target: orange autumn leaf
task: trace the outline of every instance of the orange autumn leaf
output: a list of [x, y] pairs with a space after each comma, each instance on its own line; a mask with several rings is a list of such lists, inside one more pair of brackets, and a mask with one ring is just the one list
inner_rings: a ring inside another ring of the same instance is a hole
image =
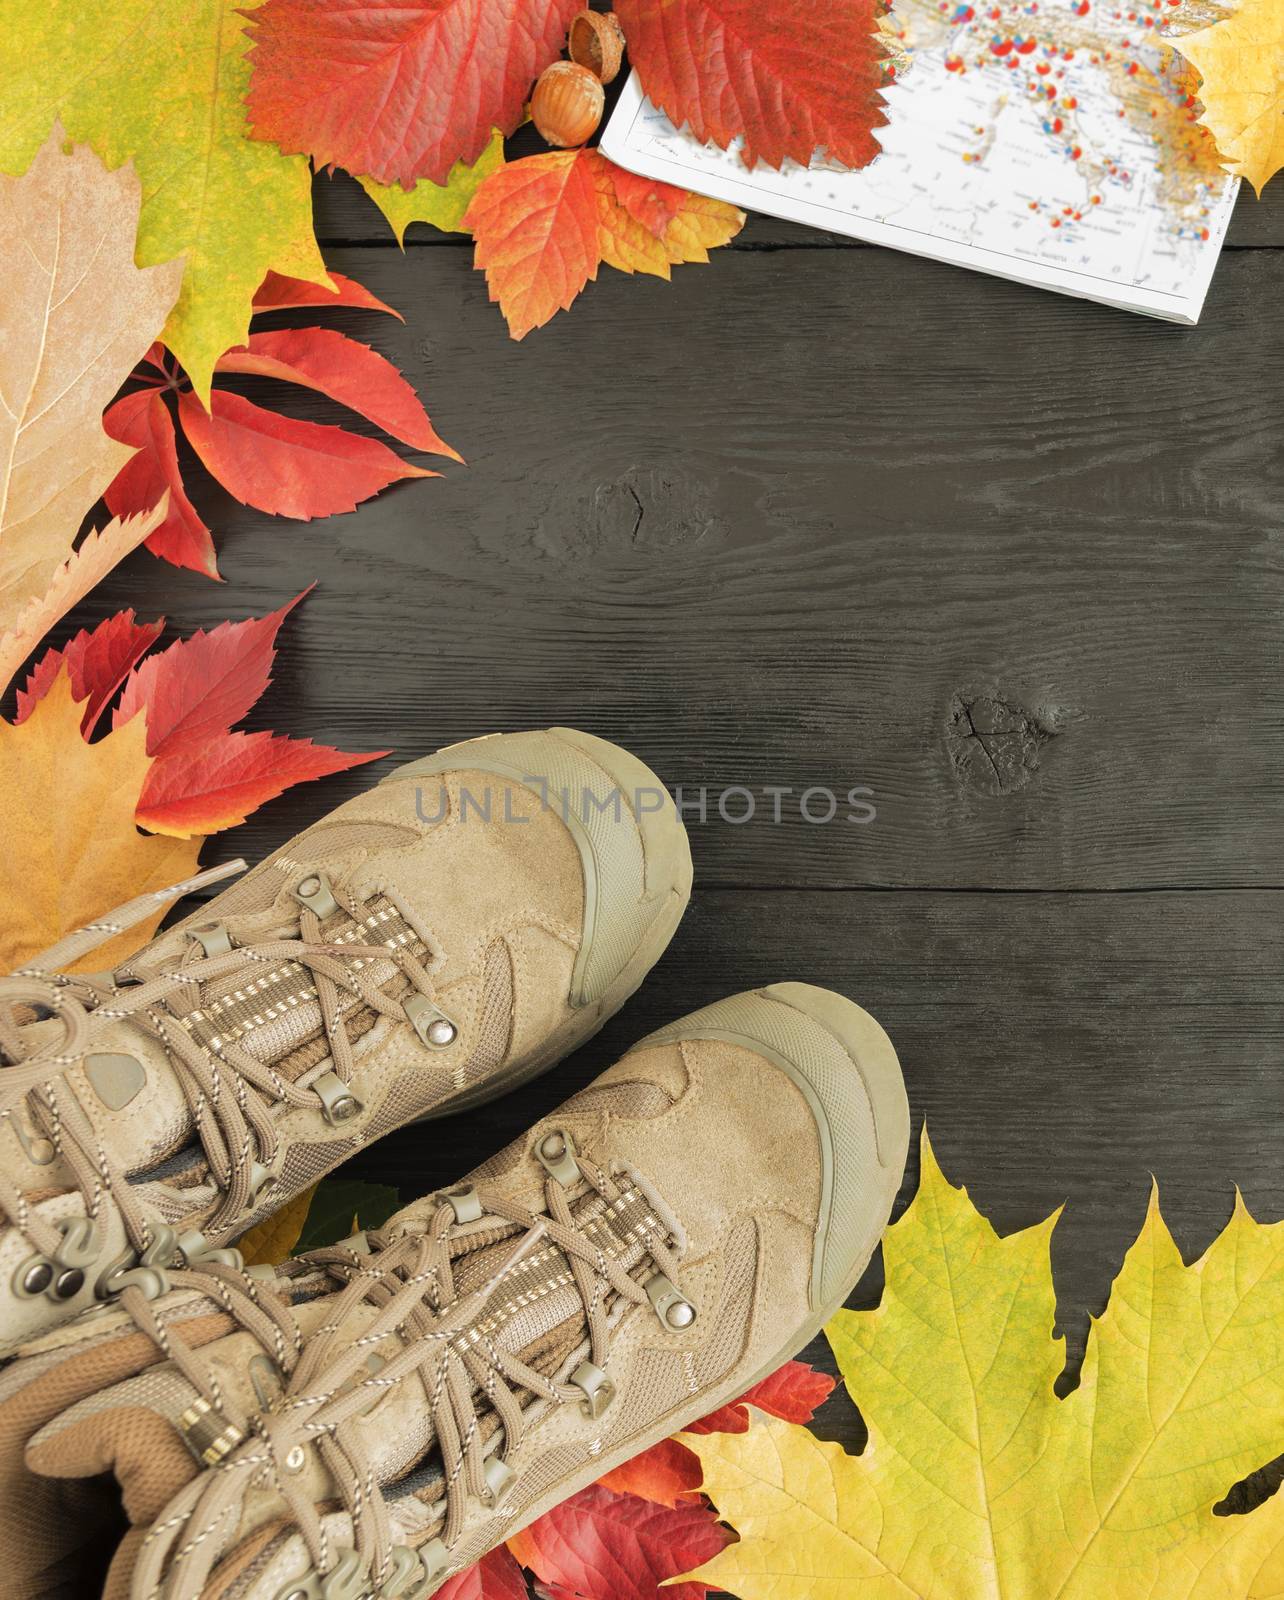
[[708, 250], [731, 240], [744, 224], [744, 214], [731, 205], [624, 172], [594, 149], [550, 152], [509, 163], [481, 184], [464, 220], [476, 238], [475, 265], [486, 273], [491, 300], [499, 303], [513, 338], [519, 340], [573, 302], [604, 262], [624, 272], [642, 272], [668, 279], [672, 264], [708, 261]]
[[[142, 893], [166, 887], [193, 874], [201, 842], [144, 836], [135, 825], [135, 809], [151, 768], [141, 719], [90, 745], [81, 734], [84, 706], [73, 698], [69, 670], [64, 665], [48, 691], [19, 726], [0, 721], [0, 891], [6, 911], [0, 933], [0, 970], [11, 971], [74, 931]], [[94, 951], [87, 964], [97, 971], [117, 965], [150, 938], [168, 906], [159, 901], [154, 916]]]

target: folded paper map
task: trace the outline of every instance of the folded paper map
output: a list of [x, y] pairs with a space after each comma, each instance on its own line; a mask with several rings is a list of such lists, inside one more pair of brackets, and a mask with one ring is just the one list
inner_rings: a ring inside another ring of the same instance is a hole
[[633, 75], [600, 142], [606, 155], [623, 167], [762, 212], [1008, 278], [1189, 325], [1198, 319], [1232, 210], [1238, 182], [1222, 171], [1210, 137], [1197, 122], [1191, 71], [1159, 35], [1169, 3], [1103, 6], [1092, 0], [974, 5], [945, 0], [897, 0], [882, 25], [888, 45], [887, 125], [877, 130], [883, 153], [860, 172], [835, 167], [820, 151], [809, 167], [746, 168], [736, 151], [701, 145], [648, 102]]

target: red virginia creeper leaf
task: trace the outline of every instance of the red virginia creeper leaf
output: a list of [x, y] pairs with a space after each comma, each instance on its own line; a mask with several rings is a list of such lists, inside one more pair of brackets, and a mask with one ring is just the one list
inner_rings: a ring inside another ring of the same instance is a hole
[[179, 838], [204, 835], [241, 824], [249, 814], [293, 785], [342, 771], [383, 757], [388, 751], [354, 754], [266, 732], [237, 732], [225, 733], [202, 748], [156, 760], [149, 770], [135, 816], [141, 828]]
[[49, 649], [34, 667], [24, 688], [18, 689], [15, 722], [22, 723], [49, 690], [65, 661], [70, 674], [72, 699], [85, 702], [80, 731], [89, 739], [102, 712], [126, 677], [164, 630], [164, 618], [152, 623], [138, 623], [132, 608], [103, 621], [94, 630], [80, 630], [62, 650]]
[[278, 610], [262, 618], [220, 624], [209, 632], [199, 631], [187, 640], [179, 640], [141, 665], [131, 676], [113, 719], [113, 727], [120, 727], [142, 710], [146, 714], [148, 756], [164, 757], [197, 752], [224, 734], [254, 706], [270, 684], [277, 634], [286, 616], [311, 591], [310, 587]]
[[137, 453], [127, 461], [103, 495], [109, 510], [117, 517], [134, 516], [155, 506], [164, 492], [169, 491], [168, 515], [146, 542], [152, 553], [177, 565], [219, 578], [216, 556], [209, 529], [185, 494], [177, 455], [174, 423], [162, 390], [147, 388], [125, 395], [105, 411], [102, 423], [109, 436], [136, 448]]
[[509, 1550], [547, 1585], [593, 1600], [703, 1600], [707, 1586], [694, 1581], [660, 1589], [660, 1582], [709, 1561], [734, 1537], [704, 1504], [669, 1509], [629, 1494], [618, 1494], [594, 1484], [548, 1512], [508, 1541]]
[[668, 280], [672, 263], [708, 261], [708, 249], [725, 243], [742, 228], [745, 215], [732, 205], [628, 175], [592, 148], [532, 156], [509, 164], [482, 182], [463, 220], [475, 236], [475, 266], [486, 270], [491, 301], [498, 301], [515, 340], [571, 304], [603, 261], [624, 272], [646, 272]]
[[214, 371], [254, 374], [296, 383], [324, 394], [358, 413], [417, 450], [444, 455], [462, 463], [463, 458], [438, 436], [413, 388], [389, 361], [368, 346], [330, 328], [310, 327], [251, 333], [245, 345], [232, 348], [220, 358]]
[[787, 157], [805, 166], [819, 147], [846, 167], [863, 167], [881, 150], [872, 130], [887, 121], [881, 97], [882, 52], [876, 40], [878, 0], [774, 0], [767, 6], [760, 0], [617, 0], [616, 13], [626, 35], [630, 59], [649, 98], [679, 127], [688, 122], [697, 139], [724, 147], [743, 135], [742, 159], [751, 168], [760, 160], [777, 169]]
[[235, 394], [214, 390], [209, 414], [190, 391], [179, 395], [179, 414], [185, 433], [206, 468], [236, 499], [266, 512], [307, 520], [350, 510], [396, 480], [440, 476], [405, 461], [381, 443], [332, 426], [303, 421], [268, 411]]
[[591, 162], [582, 158], [590, 152], [562, 151], [532, 156], [508, 164], [483, 181], [465, 214], [465, 226], [475, 234], [475, 266], [485, 270], [491, 300], [499, 303], [514, 339], [518, 340], [545, 323], [559, 310], [568, 308], [587, 283], [595, 278], [600, 258], [596, 193]]
[[512, 1554], [502, 1545], [487, 1554], [471, 1567], [446, 1582], [435, 1591], [434, 1600], [527, 1600], [528, 1592], [525, 1576]]
[[329, 271], [334, 289], [269, 271], [253, 299], [252, 306], [255, 313], [319, 306], [330, 307], [351, 307], [385, 312], [404, 322], [404, 317], [357, 282], [337, 272]]
[[682, 1496], [698, 1491], [703, 1480], [701, 1464], [694, 1453], [675, 1439], [666, 1439], [597, 1479], [598, 1485], [617, 1493], [627, 1493], [669, 1507], [679, 1506]]
[[421, 177], [443, 186], [455, 161], [475, 162], [497, 126], [507, 135], [518, 126], [533, 79], [558, 55], [580, 0], [268, 0], [250, 15], [252, 78], [246, 104], [255, 137], [277, 143], [285, 154], [308, 153], [320, 165], [332, 163], [385, 184], [400, 182], [407, 190]]
[[793, 1423], [809, 1423], [817, 1410], [833, 1391], [837, 1380], [797, 1360], [788, 1363], [754, 1386], [736, 1401], [722, 1407], [687, 1427], [684, 1431], [699, 1434], [716, 1432], [741, 1433], [748, 1431], [749, 1421], [746, 1405], [751, 1405]]
[[602, 160], [609, 169], [616, 199], [629, 215], [656, 238], [661, 238], [678, 213], [688, 196], [687, 191], [661, 181], [632, 173], [608, 161], [603, 156]]

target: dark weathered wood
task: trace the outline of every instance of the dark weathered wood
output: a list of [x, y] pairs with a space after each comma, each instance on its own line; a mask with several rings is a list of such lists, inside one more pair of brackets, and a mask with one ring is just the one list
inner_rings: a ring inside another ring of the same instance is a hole
[[[317, 231], [324, 244], [336, 244], [369, 242], [396, 246], [383, 216], [355, 182], [342, 172], [333, 176], [319, 175], [316, 184]], [[1226, 242], [1227, 249], [1284, 246], [1284, 183], [1278, 180], [1267, 187], [1260, 202], [1248, 186], [1243, 184]], [[837, 249], [860, 250], [874, 248], [849, 237], [810, 228], [754, 213], [742, 234], [729, 248], [736, 250], [775, 249]], [[444, 234], [425, 225], [414, 225], [406, 237], [410, 247], [470, 247], [470, 241], [461, 235]]]
[[[1281, 579], [1284, 461], [1277, 448], [1284, 349], [1284, 254], [1243, 250], [1225, 259], [1202, 327], [1188, 331], [883, 251], [723, 253], [665, 284], [609, 273], [553, 324], [514, 345], [464, 252], [349, 249], [329, 258], [406, 312], [407, 322], [349, 312], [336, 320], [389, 353], [420, 388], [439, 427], [471, 460], [439, 481], [397, 487], [352, 514], [305, 526], [249, 512], [206, 492], [229, 582], [220, 588], [137, 555], [99, 591], [89, 612], [128, 602], [191, 626], [274, 606], [315, 577], [321, 587], [286, 629], [278, 678], [258, 722], [359, 747], [395, 746], [403, 758], [479, 732], [557, 721], [582, 724], [635, 747], [669, 781], [687, 788], [871, 785], [879, 815], [872, 826], [808, 825], [789, 804], [782, 823], [695, 826], [697, 865], [703, 883], [1074, 888], [1279, 884], [1284, 782]], [[293, 793], [239, 830], [232, 847], [256, 856], [368, 779], [362, 774]], [[300, 415], [337, 417], [326, 401], [285, 398]]]
[[[1053, 1250], [1062, 1328], [1077, 1363], [1089, 1312], [1100, 1311], [1125, 1249], [1141, 1225], [1154, 1173], [1168, 1222], [1188, 1259], [1202, 1250], [1229, 1217], [1235, 1182], [1263, 1220], [1284, 1216], [1284, 1171], [1278, 1158], [1284, 1052], [1284, 940], [1279, 931], [1281, 893], [997, 894], [699, 891], [673, 945], [646, 985], [594, 1042], [540, 1081], [475, 1113], [396, 1134], [353, 1160], [351, 1173], [417, 1193], [448, 1183], [579, 1088], [651, 1029], [729, 992], [789, 977], [840, 989], [869, 1008], [888, 1029], [903, 1063], [917, 1131], [925, 1115], [939, 1161], [1002, 1233], [1030, 1225], [1066, 1202]], [[852, 1304], [877, 1302], [877, 1272], [869, 1274]], [[917, 1185], [916, 1154], [902, 1192], [902, 1203]]]

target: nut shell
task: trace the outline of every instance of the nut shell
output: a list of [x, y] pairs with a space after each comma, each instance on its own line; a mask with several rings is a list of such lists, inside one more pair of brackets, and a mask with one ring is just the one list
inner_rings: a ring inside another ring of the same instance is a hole
[[575, 16], [570, 25], [567, 50], [570, 60], [591, 70], [604, 85], [612, 82], [619, 72], [625, 46], [625, 38], [621, 25], [613, 12], [600, 12], [584, 9]]
[[587, 67], [568, 61], [557, 61], [547, 66], [538, 79], [530, 101], [531, 118], [540, 134], [550, 145], [566, 148], [582, 145], [599, 126], [604, 107], [604, 94], [601, 82]]

